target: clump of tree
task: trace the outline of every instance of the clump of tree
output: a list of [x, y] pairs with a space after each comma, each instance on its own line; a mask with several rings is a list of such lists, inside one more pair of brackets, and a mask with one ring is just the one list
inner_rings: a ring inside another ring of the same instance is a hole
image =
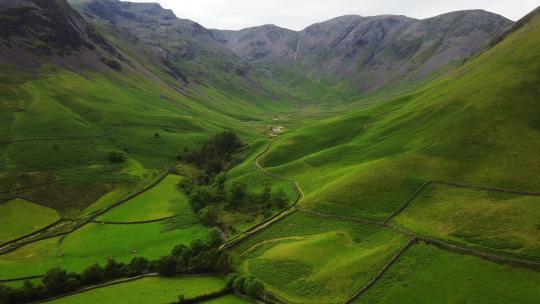
[[211, 183], [201, 185], [194, 181], [187, 179], [183, 179], [179, 186], [188, 194], [190, 203], [193, 209], [204, 224], [208, 226], [219, 226], [218, 212], [222, 209], [246, 212], [254, 215], [263, 214], [266, 218], [272, 215], [275, 211], [284, 209], [288, 203], [287, 195], [281, 190], [277, 191], [273, 191], [268, 180], [265, 181], [262, 191], [258, 192], [249, 191], [246, 184], [239, 182], [234, 182], [229, 186], [226, 185], [226, 175], [222, 173], [215, 176]]
[[216, 135], [207, 141], [197, 150], [190, 152], [183, 156], [179, 156], [179, 158], [202, 169], [207, 175], [211, 177], [232, 167], [235, 162], [234, 156], [243, 145], [239, 137], [233, 132], [227, 131]]
[[258, 281], [255, 277], [251, 276], [247, 277], [242, 277], [235, 273], [232, 273], [227, 276], [226, 283], [229, 288], [241, 294], [245, 294], [254, 299], [260, 298], [261, 299], [263, 298], [265, 289], [264, 285]]
[[108, 156], [108, 160], [112, 163], [120, 163], [125, 162], [127, 158], [125, 154], [123, 152], [119, 151], [109, 151]]
[[230, 259], [227, 253], [217, 250], [223, 241], [219, 230], [214, 229], [210, 232], [208, 240], [204, 241], [200, 240], [193, 241], [190, 246], [180, 245], [175, 247], [169, 255], [163, 257], [156, 261], [150, 261], [143, 257], [136, 257], [128, 264], [120, 263], [111, 258], [104, 267], [98, 264], [92, 265], [80, 273], [69, 273], [64, 270], [57, 268], [49, 270], [42, 279], [42, 284], [37, 286], [28, 281], [24, 282], [22, 287], [16, 288], [0, 285], [0, 303], [11, 304], [18, 304], [38, 301], [76, 291], [83, 287], [108, 282], [116, 279], [132, 277], [155, 272], [162, 276], [173, 276], [179, 274], [190, 274], [212, 272], [228, 273], [231, 269]]

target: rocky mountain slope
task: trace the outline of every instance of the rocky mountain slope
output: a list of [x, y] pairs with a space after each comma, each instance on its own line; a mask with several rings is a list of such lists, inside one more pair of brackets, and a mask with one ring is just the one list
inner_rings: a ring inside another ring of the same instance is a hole
[[364, 17], [351, 15], [340, 17], [310, 26], [299, 32], [268, 25], [236, 31], [212, 31], [217, 40], [241, 57], [249, 61], [285, 68], [293, 67], [298, 71], [309, 74], [312, 79], [329, 81], [334, 83], [345, 81], [354, 89], [363, 92], [369, 92], [387, 85], [406, 81], [413, 82], [424, 79], [451, 66], [459, 64], [483, 48], [495, 37], [511, 25], [511, 21], [499, 15], [479, 10], [454, 12], [423, 20], [414, 19], [403, 16], [386, 16]]
[[121, 69], [121, 65], [116, 59], [122, 59], [119, 53], [75, 10], [64, 0], [7, 0], [0, 2], [0, 62], [14, 64], [21, 68], [34, 69], [45, 63], [52, 63], [77, 69], [85, 69], [89, 68], [103, 70], [108, 65], [116, 69]]

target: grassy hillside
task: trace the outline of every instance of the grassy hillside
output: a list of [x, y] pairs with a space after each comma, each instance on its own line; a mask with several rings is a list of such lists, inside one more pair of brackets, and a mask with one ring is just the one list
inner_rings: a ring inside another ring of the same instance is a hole
[[537, 303], [540, 299], [540, 291], [537, 287], [540, 280], [540, 274], [534, 271], [492, 263], [478, 258], [439, 250], [435, 247], [420, 244], [412, 247], [389, 270], [375, 286], [354, 302], [355, 304], [364, 303], [499, 303]]
[[391, 100], [385, 100], [362, 110], [308, 125], [277, 139], [262, 163], [273, 172], [292, 177], [299, 181], [307, 195], [304, 206], [329, 213], [383, 220], [398, 209], [426, 180], [441, 180], [484, 185], [522, 191], [538, 191], [540, 162], [536, 152], [540, 147], [540, 109], [538, 102], [540, 76], [540, 18], [536, 17], [499, 44], [447, 76], [416, 91]]

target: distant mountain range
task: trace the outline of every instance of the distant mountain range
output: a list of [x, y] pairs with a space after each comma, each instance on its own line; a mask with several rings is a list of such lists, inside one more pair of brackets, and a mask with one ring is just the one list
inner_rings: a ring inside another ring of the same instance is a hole
[[[85, 52], [84, 60], [74, 59], [71, 66], [97, 66], [99, 61], [111, 64], [111, 58], [135, 67], [140, 64], [155, 74], [163, 72], [174, 78], [173, 85], [184, 88], [190, 84], [214, 86], [223, 90], [238, 90], [264, 92], [270, 97], [295, 95], [298, 100], [315, 100], [324, 96], [308, 93], [315, 86], [326, 87], [325, 94], [332, 98], [355, 97], [383, 89], [392, 91], [402, 86], [413, 85], [438, 75], [460, 64], [483, 49], [512, 25], [511, 21], [499, 15], [479, 10], [454, 12], [423, 20], [414, 19], [403, 16], [378, 16], [372, 17], [344, 16], [310, 26], [298, 32], [271, 25], [267, 25], [235, 31], [207, 29], [195, 22], [176, 17], [173, 12], [153, 3], [133, 3], [114, 0], [69, 0], [82, 15], [84, 20], [63, 0], [46, 1], [36, 0], [11, 0], [0, 4], [2, 37], [18, 48], [3, 49], [2, 56], [9, 61], [26, 65], [37, 60], [29, 61], [20, 54], [57, 55], [51, 57], [54, 62], [70, 62], [68, 54], [78, 50], [97, 51], [98, 56], [91, 57]], [[32, 18], [32, 22], [17, 25], [17, 18]], [[41, 33], [38, 28], [49, 29]]]

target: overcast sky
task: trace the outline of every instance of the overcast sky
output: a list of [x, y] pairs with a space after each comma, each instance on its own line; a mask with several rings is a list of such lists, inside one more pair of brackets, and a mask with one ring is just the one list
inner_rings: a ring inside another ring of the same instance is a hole
[[208, 28], [227, 29], [238, 29], [266, 24], [272, 24], [291, 29], [300, 30], [311, 24], [327, 20], [341, 15], [354, 14], [365, 16], [370, 16], [384, 14], [397, 14], [417, 18], [426, 18], [452, 11], [468, 9], [482, 9], [500, 14], [512, 20], [517, 20], [540, 5], [540, 0], [155, 0], [151, 1], [141, 0], [129, 0], [133, 2], [158, 2], [165, 8], [172, 9], [179, 18], [190, 19], [199, 23]]

